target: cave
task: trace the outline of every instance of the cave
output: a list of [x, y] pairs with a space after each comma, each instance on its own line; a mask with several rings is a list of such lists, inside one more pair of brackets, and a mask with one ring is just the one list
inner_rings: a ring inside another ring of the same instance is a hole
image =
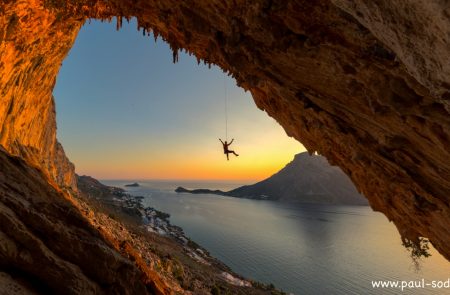
[[[180, 1], [82, 0], [61, 1], [47, 0], [25, 0], [21, 1], [2, 1], [0, 21], [0, 91], [1, 196], [2, 218], [2, 229], [0, 237], [11, 245], [0, 252], [1, 256], [31, 274], [37, 270], [19, 254], [11, 239], [26, 244], [25, 235], [17, 236], [7, 227], [13, 224], [22, 229], [38, 219], [44, 226], [33, 229], [36, 245], [53, 242], [49, 232], [64, 234], [60, 227], [51, 229], [47, 221], [71, 225], [71, 240], [79, 233], [97, 238], [99, 244], [118, 249], [125, 246], [102, 241], [99, 233], [84, 221], [79, 212], [72, 212], [73, 220], [65, 219], [63, 199], [71, 203], [71, 194], [77, 191], [74, 169], [56, 138], [55, 108], [52, 93], [60, 66], [74, 42], [80, 28], [89, 18], [115, 22], [119, 30], [123, 21], [136, 17], [139, 28], [145, 35], [161, 36], [172, 47], [174, 63], [178, 58], [178, 52], [183, 50], [196, 56], [200, 62], [217, 65], [236, 79], [239, 86], [251, 93], [256, 105], [281, 124], [288, 135], [301, 142], [310, 153], [318, 152], [343, 170], [368, 199], [372, 208], [385, 214], [396, 226], [404, 239], [417, 244], [425, 236], [445, 258], [450, 259], [449, 233], [450, 211], [450, 5], [438, 0], [409, 2], [383, 0], [371, 3], [357, 0], [300, 1], [197, 1], [188, 5]], [[134, 268], [101, 245], [97, 251], [105, 261], [114, 261], [117, 267]], [[46, 195], [45, 213], [37, 213], [43, 208], [26, 209], [31, 195]], [[146, 284], [163, 295], [165, 289], [155, 276], [144, 268], [139, 270], [147, 274]], [[131, 277], [113, 283], [122, 286], [139, 279], [138, 270], [129, 272]], [[80, 248], [73, 247], [73, 263], [84, 267]], [[79, 274], [80, 290], [96, 290], [94, 286]], [[113, 284], [110, 277], [92, 273], [92, 277], [103, 285]], [[50, 247], [54, 252], [63, 251], [63, 247], [55, 241]], [[46, 252], [41, 250], [41, 262], [48, 262]], [[66, 271], [71, 268], [62, 262], [56, 266]], [[43, 281], [50, 281], [55, 277], [37, 277]], [[136, 283], [136, 291], [144, 287]], [[45, 284], [37, 287], [46, 290]]]

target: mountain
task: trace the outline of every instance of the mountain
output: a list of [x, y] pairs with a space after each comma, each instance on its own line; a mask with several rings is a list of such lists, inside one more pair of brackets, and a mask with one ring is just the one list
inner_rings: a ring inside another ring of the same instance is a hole
[[252, 185], [243, 186], [227, 192], [216, 190], [208, 190], [204, 189], [190, 190], [180, 187], [175, 190], [178, 192], [197, 193], [209, 193], [242, 198], [263, 199], [290, 202], [319, 203], [329, 204], [356, 205], [369, 205], [363, 195], [359, 194], [349, 177], [342, 172], [338, 167], [330, 165], [324, 157], [316, 155], [310, 155], [306, 152], [295, 155], [293, 160], [277, 173], [262, 181]]

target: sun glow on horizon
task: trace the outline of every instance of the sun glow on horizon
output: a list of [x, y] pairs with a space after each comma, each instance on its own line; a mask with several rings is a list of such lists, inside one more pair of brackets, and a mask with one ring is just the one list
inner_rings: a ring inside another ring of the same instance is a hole
[[[264, 179], [275, 173], [292, 160], [294, 155], [305, 150], [301, 144], [286, 135], [282, 127], [265, 113], [257, 109], [250, 94], [237, 87], [235, 81], [226, 75], [218, 68], [199, 65], [194, 57], [180, 53], [178, 64], [172, 64], [170, 47], [161, 41], [154, 43], [149, 38], [137, 33], [133, 23], [125, 26], [118, 32], [109, 24], [94, 22], [83, 27], [76, 42], [62, 68], [54, 92], [57, 110], [58, 138], [62, 143], [70, 160], [75, 163], [77, 174], [89, 175], [99, 179], [152, 179], [225, 180], [255, 181]], [[225, 109], [224, 78], [227, 86], [228, 100], [228, 139], [236, 139], [231, 146], [240, 156], [230, 155], [230, 161], [226, 160], [219, 138], [225, 139]]]
[[[155, 180], [236, 180], [248, 182], [262, 180], [272, 175], [277, 172], [293, 159], [293, 155], [300, 150], [294, 150], [269, 161], [262, 159], [265, 155], [253, 155], [247, 158], [243, 155], [238, 159], [231, 159], [227, 161], [222, 153], [218, 152], [215, 156], [199, 158], [194, 156], [190, 159], [184, 159], [177, 160], [172, 157], [157, 157], [150, 153], [142, 161], [138, 161], [128, 158], [127, 162], [108, 160], [104, 164], [96, 162], [90, 165], [82, 160], [78, 161], [83, 165], [76, 169], [77, 174], [82, 175], [89, 175], [98, 179], [119, 180], [146, 180], [150, 179]], [[219, 150], [220, 146], [215, 149]]]

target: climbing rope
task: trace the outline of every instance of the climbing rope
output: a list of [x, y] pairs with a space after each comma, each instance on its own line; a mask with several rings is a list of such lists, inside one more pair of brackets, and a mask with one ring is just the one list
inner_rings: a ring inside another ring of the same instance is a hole
[[225, 140], [228, 141], [228, 117], [227, 106], [227, 102], [228, 98], [227, 97], [227, 85], [226, 76], [224, 76], [224, 84], [225, 102], [225, 134], [226, 132]]

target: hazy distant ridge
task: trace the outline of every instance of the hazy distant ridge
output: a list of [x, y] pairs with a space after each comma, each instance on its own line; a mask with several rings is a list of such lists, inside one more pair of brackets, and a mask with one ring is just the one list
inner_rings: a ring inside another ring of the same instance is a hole
[[178, 192], [184, 192], [197, 194], [202, 193], [209, 193], [235, 197], [257, 199], [265, 199], [292, 202], [320, 203], [333, 204], [360, 205], [368, 205], [367, 200], [360, 194], [359, 194], [351, 181], [338, 167], [330, 165], [324, 157], [320, 156], [311, 156], [305, 152], [296, 155], [293, 160], [277, 173], [262, 181], [252, 185], [243, 186], [227, 192], [216, 190], [199, 189], [195, 190], [188, 190], [180, 187], [175, 190]]

